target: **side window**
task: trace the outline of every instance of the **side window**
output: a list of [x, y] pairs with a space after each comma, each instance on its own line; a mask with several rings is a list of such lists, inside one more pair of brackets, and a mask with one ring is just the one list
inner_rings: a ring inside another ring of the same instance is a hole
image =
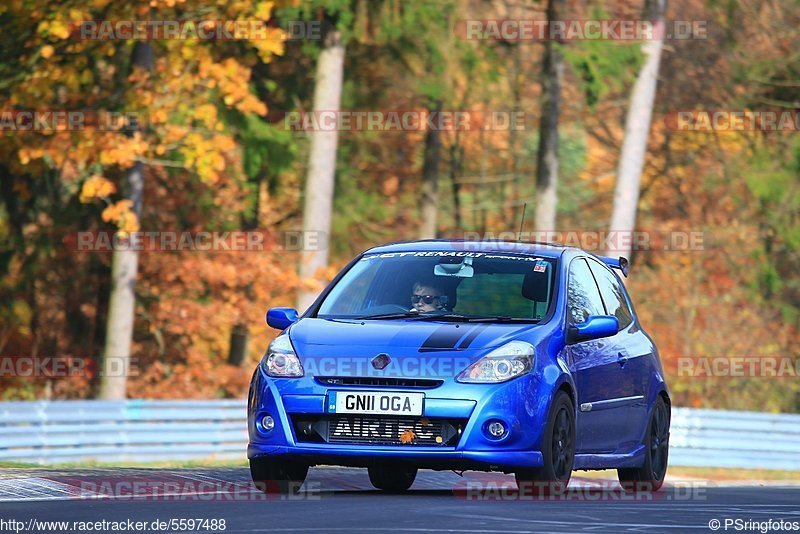
[[602, 298], [609, 315], [615, 315], [619, 322], [620, 328], [626, 328], [632, 321], [632, 313], [628, 305], [621, 287], [618, 280], [608, 269], [592, 259], [589, 263], [592, 271], [599, 286]]
[[605, 315], [605, 311], [597, 285], [585, 260], [579, 257], [571, 262], [570, 267], [568, 285], [568, 317], [571, 324], [579, 324], [585, 321], [589, 315]]

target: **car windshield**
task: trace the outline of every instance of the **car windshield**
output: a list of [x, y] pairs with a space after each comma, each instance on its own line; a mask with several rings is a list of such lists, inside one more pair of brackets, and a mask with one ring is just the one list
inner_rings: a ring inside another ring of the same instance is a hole
[[517, 254], [470, 252], [421, 252], [408, 252], [367, 254], [351, 267], [333, 288], [321, 304], [316, 316], [323, 318], [402, 318], [409, 317], [472, 320], [521, 320], [533, 322], [540, 321], [547, 313], [552, 299], [556, 259]]

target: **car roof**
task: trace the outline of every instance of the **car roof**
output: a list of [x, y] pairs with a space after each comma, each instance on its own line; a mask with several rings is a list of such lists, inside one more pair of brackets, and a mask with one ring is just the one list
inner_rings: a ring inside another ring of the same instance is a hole
[[496, 240], [433, 239], [423, 240], [396, 242], [377, 246], [366, 250], [365, 253], [380, 253], [428, 251], [442, 251], [529, 254], [546, 257], [555, 258], [560, 256], [567, 250], [578, 252], [575, 248], [536, 242], [519, 242]]

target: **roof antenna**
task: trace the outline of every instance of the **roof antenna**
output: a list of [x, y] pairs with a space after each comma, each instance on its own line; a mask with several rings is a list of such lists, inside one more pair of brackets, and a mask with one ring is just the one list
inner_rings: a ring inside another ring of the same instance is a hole
[[519, 231], [517, 235], [517, 242], [521, 242], [521, 235], [523, 228], [527, 203], [523, 203], [523, 209], [521, 218], [520, 227]]

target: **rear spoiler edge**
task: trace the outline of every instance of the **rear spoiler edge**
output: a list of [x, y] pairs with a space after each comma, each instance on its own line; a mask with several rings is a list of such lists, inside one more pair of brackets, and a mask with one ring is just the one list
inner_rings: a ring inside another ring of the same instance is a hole
[[604, 256], [598, 256], [605, 264], [611, 268], [617, 269], [621, 271], [624, 277], [628, 278], [629, 268], [629, 262], [627, 258], [621, 256], [617, 258], [613, 258]]

